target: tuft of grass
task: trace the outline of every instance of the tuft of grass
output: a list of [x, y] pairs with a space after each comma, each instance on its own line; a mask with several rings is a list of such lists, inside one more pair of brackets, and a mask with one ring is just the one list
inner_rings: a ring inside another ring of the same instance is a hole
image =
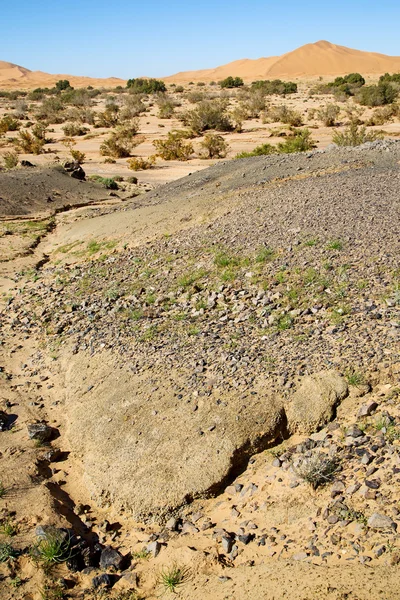
[[333, 250], [337, 250], [339, 251], [343, 249], [343, 244], [341, 240], [337, 239], [335, 240], [329, 241], [327, 245], [327, 249]]
[[357, 386], [362, 385], [365, 383], [365, 378], [363, 374], [354, 370], [347, 370], [345, 374], [346, 379], [349, 385], [353, 386]]
[[172, 566], [168, 567], [163, 567], [159, 574], [158, 573], [157, 583], [163, 587], [165, 591], [175, 592], [177, 588], [184, 584], [187, 580], [189, 576], [189, 569], [186, 567], [178, 566], [175, 562]]
[[139, 560], [147, 560], [150, 558], [151, 554], [152, 553], [145, 549], [135, 552], [132, 553], [132, 558]]
[[70, 559], [72, 555], [71, 544], [70, 538], [57, 531], [50, 535], [50, 534], [45, 537], [39, 539], [39, 541], [35, 544], [31, 550], [32, 557], [37, 561], [42, 563], [46, 566], [50, 566], [63, 563]]
[[286, 315], [281, 316], [277, 322], [276, 326], [277, 326], [278, 330], [283, 331], [291, 328], [293, 325], [294, 320], [290, 315], [286, 314]]
[[6, 489], [4, 485], [0, 479], [0, 498], [3, 498], [6, 494]]
[[257, 263], [263, 263], [267, 261], [272, 259], [274, 255], [274, 253], [273, 249], [267, 246], [260, 248], [257, 254], [255, 259]]
[[298, 467], [292, 467], [296, 475], [311, 485], [315, 489], [330, 482], [333, 478], [339, 467], [338, 460], [335, 458], [331, 458], [324, 454], [315, 453], [310, 457], [304, 459]]
[[2, 562], [6, 562], [13, 561], [18, 556], [18, 552], [8, 543], [0, 543], [0, 563]]
[[11, 518], [6, 518], [0, 522], [0, 533], [9, 537], [16, 535], [18, 528], [15, 522], [10, 519]]

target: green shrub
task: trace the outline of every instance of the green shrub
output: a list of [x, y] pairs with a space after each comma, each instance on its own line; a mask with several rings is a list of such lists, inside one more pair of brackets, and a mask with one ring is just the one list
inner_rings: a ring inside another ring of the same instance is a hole
[[275, 80], [258, 80], [253, 82], [251, 86], [253, 90], [260, 90], [265, 95], [285, 95], [295, 93], [297, 93], [297, 84], [293, 82], [287, 82], [277, 79]]
[[164, 82], [160, 80], [154, 79], [150, 79], [138, 78], [136, 79], [129, 79], [127, 82], [127, 87], [130, 91], [134, 93], [151, 94], [166, 91], [166, 86]]
[[290, 136], [283, 142], [278, 144], [277, 147], [279, 153], [293, 153], [309, 151], [314, 147], [314, 143], [311, 137], [311, 132], [307, 128], [297, 131]]
[[243, 79], [239, 77], [235, 77], [229, 76], [220, 82], [219, 84], [221, 88], [235, 88], [240, 87], [244, 85]]
[[256, 147], [253, 151], [249, 152], [243, 152], [236, 155], [235, 159], [246, 158], [256, 156], [275, 154], [277, 153], [277, 148], [274, 146], [270, 144], [267, 143]]
[[367, 123], [367, 125], [373, 126], [382, 125], [393, 120], [393, 117], [400, 116], [400, 106], [394, 103], [393, 104], [387, 105], [381, 108], [377, 108], [373, 113]]
[[175, 107], [179, 104], [170, 97], [166, 95], [159, 95], [157, 102], [159, 109], [158, 117], [162, 119], [170, 119], [174, 115]]
[[213, 129], [219, 131], [230, 131], [234, 128], [227, 112], [228, 102], [222, 99], [212, 101], [210, 100], [202, 100], [195, 109], [187, 112], [181, 116], [183, 123], [191, 128], [194, 132], [198, 134], [204, 131]]
[[139, 125], [138, 119], [133, 119], [129, 124], [117, 128], [100, 146], [100, 154], [103, 156], [110, 156], [116, 158], [122, 158], [129, 157], [133, 148], [144, 142], [145, 138], [142, 136], [136, 136]]
[[119, 118], [119, 107], [114, 104], [109, 104], [104, 111], [97, 114], [97, 120], [94, 127], [101, 127], [110, 128], [114, 127], [118, 124]]
[[389, 73], [386, 73], [380, 77], [379, 82], [387, 82], [400, 83], [400, 73], [398, 73], [390, 75]]
[[42, 153], [43, 147], [45, 143], [45, 139], [36, 136], [31, 133], [27, 130], [21, 130], [18, 137], [17, 142], [18, 146], [21, 148], [22, 152], [29, 154], [35, 154], [37, 155]]
[[61, 123], [65, 121], [65, 116], [64, 111], [65, 107], [63, 103], [59, 97], [49, 97], [51, 98], [46, 98], [38, 108], [35, 115], [37, 120], [42, 121], [48, 124], [57, 124]]
[[206, 134], [200, 145], [202, 149], [201, 158], [224, 158], [226, 155], [229, 148], [227, 143], [222, 136], [214, 134]]
[[193, 153], [193, 145], [189, 142], [186, 141], [191, 134], [189, 132], [180, 130], [175, 130], [168, 133], [167, 139], [162, 139], [154, 140], [153, 144], [157, 151], [156, 156], [160, 156], [163, 160], [177, 160], [184, 161], [188, 160]]
[[320, 108], [317, 112], [317, 116], [320, 121], [327, 127], [333, 127], [340, 113], [340, 108], [338, 105], [330, 103]]
[[114, 190], [118, 190], [119, 188], [118, 184], [115, 180], [115, 178], [107, 178], [97, 175], [92, 175], [88, 177], [90, 180], [100, 184], [104, 186], [107, 189]]
[[395, 84], [388, 82], [383, 82], [376, 85], [366, 86], [360, 89], [356, 97], [356, 99], [361, 105], [373, 107], [380, 106], [393, 103], [397, 99], [399, 91], [396, 89]]
[[65, 79], [66, 80], [60, 80], [56, 82], [55, 87], [58, 91], [62, 91], [71, 88], [70, 83], [69, 81]]
[[346, 129], [342, 132], [336, 131], [333, 136], [332, 141], [339, 146], [357, 146], [370, 141], [374, 141], [378, 139], [382, 139], [382, 134], [373, 131], [367, 132], [366, 126], [359, 126], [356, 121], [352, 121]]

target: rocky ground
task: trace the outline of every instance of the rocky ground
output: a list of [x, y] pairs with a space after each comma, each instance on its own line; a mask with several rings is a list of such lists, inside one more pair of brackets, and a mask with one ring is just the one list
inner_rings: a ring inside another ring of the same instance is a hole
[[[1, 433], [3, 544], [11, 544], [18, 555], [2, 564], [4, 598], [47, 598], [101, 597], [118, 598], [153, 598], [171, 584], [182, 598], [398, 598], [397, 565], [400, 559], [398, 494], [400, 421], [399, 213], [400, 143], [375, 142], [356, 149], [333, 149], [295, 156], [272, 156], [222, 163], [133, 200], [105, 206], [103, 216], [79, 209], [56, 222], [25, 261], [25, 269], [5, 278], [2, 319], [3, 424]], [[60, 545], [53, 570], [47, 568], [40, 549], [56, 539]], [[105, 231], [108, 220], [114, 235], [87, 236], [87, 231]]]

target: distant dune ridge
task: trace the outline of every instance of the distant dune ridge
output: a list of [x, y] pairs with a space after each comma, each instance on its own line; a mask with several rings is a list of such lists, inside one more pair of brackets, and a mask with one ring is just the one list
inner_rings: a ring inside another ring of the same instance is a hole
[[[390, 56], [378, 53], [361, 51], [334, 44], [327, 41], [319, 41], [304, 46], [280, 56], [255, 59], [242, 59], [211, 69], [181, 72], [174, 75], [162, 78], [168, 83], [182, 83], [202, 81], [207, 82], [218, 81], [230, 75], [242, 77], [246, 83], [256, 79], [274, 79], [278, 78], [291, 79], [302, 79], [343, 75], [352, 72], [360, 72], [364, 75], [370, 76], [379, 75], [388, 72], [400, 72], [400, 56]], [[126, 84], [126, 80], [112, 77], [103, 79], [68, 75], [53, 75], [38, 71], [31, 71], [23, 67], [7, 62], [0, 61], [0, 87], [4, 89], [21, 88], [31, 89], [37, 87], [51, 87], [60, 79], [68, 79], [73, 87], [85, 87], [89, 85], [107, 87], [113, 87]]]

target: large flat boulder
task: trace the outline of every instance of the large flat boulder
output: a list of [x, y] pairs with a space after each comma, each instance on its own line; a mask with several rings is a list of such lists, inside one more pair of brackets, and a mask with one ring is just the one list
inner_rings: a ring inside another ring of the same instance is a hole
[[204, 395], [184, 391], [189, 374], [184, 370], [168, 371], [158, 366], [143, 373], [135, 373], [118, 357], [108, 351], [93, 356], [75, 355], [66, 368], [66, 417], [68, 425], [67, 435], [72, 449], [82, 459], [85, 483], [97, 504], [130, 511], [137, 520], [161, 520], [173, 511], [194, 498], [214, 494], [227, 484], [230, 477], [245, 465], [249, 456], [273, 443], [278, 436], [285, 422], [282, 400], [270, 391], [267, 380], [261, 377], [254, 382], [251, 392], [225, 395], [215, 387]]
[[327, 370], [303, 377], [296, 391], [285, 408], [288, 421], [288, 428], [291, 433], [297, 432], [308, 435], [325, 426], [334, 416], [336, 407], [342, 399], [346, 397], [348, 390], [347, 382], [339, 373], [334, 370]]

